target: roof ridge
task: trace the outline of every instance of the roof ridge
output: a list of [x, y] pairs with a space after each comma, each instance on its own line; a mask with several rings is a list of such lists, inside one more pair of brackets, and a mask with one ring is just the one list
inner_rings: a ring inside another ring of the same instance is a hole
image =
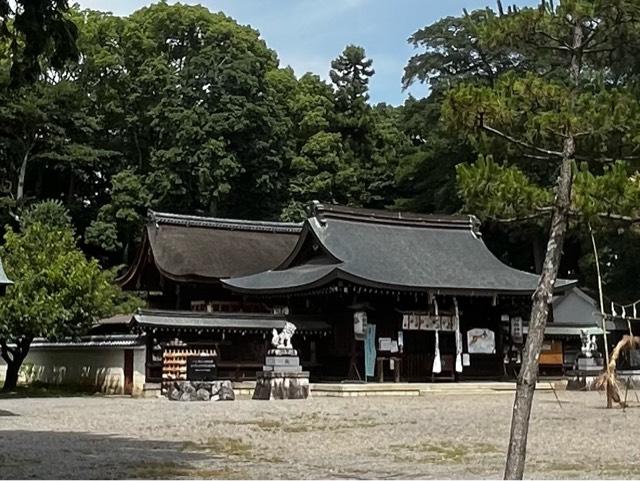
[[233, 230], [266, 231], [277, 232], [297, 233], [301, 231], [302, 227], [302, 223], [279, 222], [273, 221], [263, 221], [210, 217], [182, 214], [178, 214], [149, 210], [148, 215], [149, 223], [162, 224], [182, 225], [188, 227], [208, 227]]
[[321, 224], [325, 223], [327, 218], [357, 221], [362, 222], [377, 223], [417, 227], [448, 228], [470, 230], [479, 235], [480, 220], [475, 216], [470, 214], [462, 215], [425, 214], [399, 211], [350, 207], [334, 204], [323, 204], [317, 201], [313, 201], [309, 208], [309, 215], [316, 218]]
[[202, 311], [176, 310], [150, 309], [140, 309], [131, 316], [134, 317], [138, 315], [189, 318], [210, 318], [214, 319], [219, 318], [260, 319], [271, 318], [277, 320], [286, 318], [283, 315], [270, 313], [248, 312], [222, 312], [218, 311], [214, 312]]

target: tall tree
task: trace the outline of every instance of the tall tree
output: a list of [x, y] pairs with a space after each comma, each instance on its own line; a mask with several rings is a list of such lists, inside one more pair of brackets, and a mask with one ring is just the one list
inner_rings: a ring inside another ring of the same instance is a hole
[[336, 121], [336, 127], [342, 135], [346, 146], [349, 150], [349, 154], [353, 157], [353, 162], [363, 162], [371, 153], [371, 144], [370, 133], [372, 124], [371, 115], [371, 107], [368, 103], [369, 81], [376, 71], [372, 68], [373, 60], [367, 57], [364, 48], [349, 44], [340, 55], [331, 62], [330, 77], [335, 87]]
[[361, 47], [349, 44], [339, 57], [331, 62], [330, 76], [335, 88], [335, 120], [330, 130], [341, 134], [344, 163], [343, 175], [344, 185], [349, 189], [342, 193], [348, 204], [381, 208], [392, 203], [391, 194], [393, 183], [393, 174], [397, 165], [397, 159], [408, 143], [406, 136], [397, 125], [398, 110], [382, 104], [373, 108], [369, 103], [369, 82], [374, 73], [373, 60], [367, 57], [365, 50]]
[[[476, 130], [470, 135], [480, 150], [491, 152], [500, 144], [518, 152], [524, 165], [524, 158], [541, 180], [555, 178], [548, 242], [538, 286], [534, 294], [521, 370], [518, 377], [505, 475], [506, 479], [521, 479], [524, 472], [529, 421], [538, 370], [538, 360], [571, 212], [572, 191], [576, 161], [585, 160], [594, 166], [613, 161], [633, 158], [638, 147], [636, 126], [638, 118], [632, 91], [620, 84], [624, 61], [634, 47], [633, 34], [640, 24], [640, 10], [635, 1], [564, 1], [555, 7], [543, 1], [539, 8], [525, 8], [502, 16], [484, 31], [488, 43], [506, 47], [532, 67], [523, 73], [517, 70], [503, 74], [489, 86], [462, 84], [449, 93], [442, 115], [454, 120], [450, 125]], [[536, 202], [537, 198], [528, 196], [527, 202]]]
[[[8, 89], [0, 82], [0, 151], [3, 155], [0, 161], [0, 169], [4, 174], [4, 190], [17, 205], [23, 204], [27, 196], [39, 198], [51, 197], [65, 199], [68, 204], [74, 204], [77, 197], [92, 197], [96, 183], [100, 182], [99, 165], [115, 153], [94, 147], [92, 135], [97, 129], [97, 120], [87, 108], [89, 102], [75, 83], [63, 80], [55, 83], [42, 81], [16, 89]], [[76, 203], [86, 207], [86, 203], [79, 201]]]
[[211, 12], [204, 7], [159, 3], [142, 9], [125, 18], [117, 19], [94, 12], [79, 13], [80, 47], [87, 54], [74, 74], [82, 83], [91, 86], [103, 127], [97, 137], [103, 147], [118, 150], [122, 155], [105, 170], [104, 198], [94, 211], [95, 223], [86, 233], [91, 242], [109, 250], [113, 262], [121, 262], [123, 251], [132, 240], [130, 231], [110, 213], [121, 212], [122, 191], [115, 188], [125, 178], [112, 179], [117, 173], [126, 170], [130, 180], [141, 183], [139, 200], [149, 198], [136, 207], [137, 215], [148, 207], [189, 213], [250, 218], [276, 218], [287, 200], [289, 167], [293, 156], [293, 131], [288, 103], [297, 82], [291, 70], [278, 68], [278, 58], [253, 29], [240, 25], [225, 15]]
[[44, 70], [50, 66], [56, 69], [60, 68], [69, 60], [75, 60], [79, 56], [76, 44], [77, 34], [77, 29], [75, 25], [67, 16], [68, 4], [67, 0], [18, 0], [14, 2], [7, 0], [0, 0], [0, 40], [4, 41], [9, 48], [5, 51], [9, 54], [11, 66], [10, 70], [11, 82], [12, 86], [20, 86], [35, 82]]

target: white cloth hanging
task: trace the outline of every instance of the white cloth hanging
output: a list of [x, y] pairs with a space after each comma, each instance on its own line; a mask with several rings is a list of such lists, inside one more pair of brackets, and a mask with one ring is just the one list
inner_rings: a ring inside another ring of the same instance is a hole
[[456, 346], [456, 352], [455, 371], [459, 373], [463, 372], [462, 355], [462, 336], [460, 330], [460, 323], [458, 303], [456, 297], [453, 298], [454, 304], [454, 323]]
[[434, 359], [432, 368], [432, 372], [436, 374], [441, 373], [442, 368], [441, 363], [439, 345], [439, 333], [437, 329], [435, 331], [435, 348]]

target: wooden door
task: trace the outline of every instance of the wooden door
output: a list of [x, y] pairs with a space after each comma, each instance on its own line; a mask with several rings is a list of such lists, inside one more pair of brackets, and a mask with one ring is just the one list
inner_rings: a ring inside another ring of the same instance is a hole
[[124, 351], [124, 394], [128, 394], [131, 395], [133, 391], [133, 376], [134, 370], [133, 366], [134, 362], [134, 351], [130, 349]]

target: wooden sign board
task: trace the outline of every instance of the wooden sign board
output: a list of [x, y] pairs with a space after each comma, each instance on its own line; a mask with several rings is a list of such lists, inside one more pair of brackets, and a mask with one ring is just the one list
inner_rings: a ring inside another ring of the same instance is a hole
[[187, 359], [187, 379], [191, 381], [214, 381], [217, 377], [217, 370], [216, 357], [212, 356], [189, 356]]

